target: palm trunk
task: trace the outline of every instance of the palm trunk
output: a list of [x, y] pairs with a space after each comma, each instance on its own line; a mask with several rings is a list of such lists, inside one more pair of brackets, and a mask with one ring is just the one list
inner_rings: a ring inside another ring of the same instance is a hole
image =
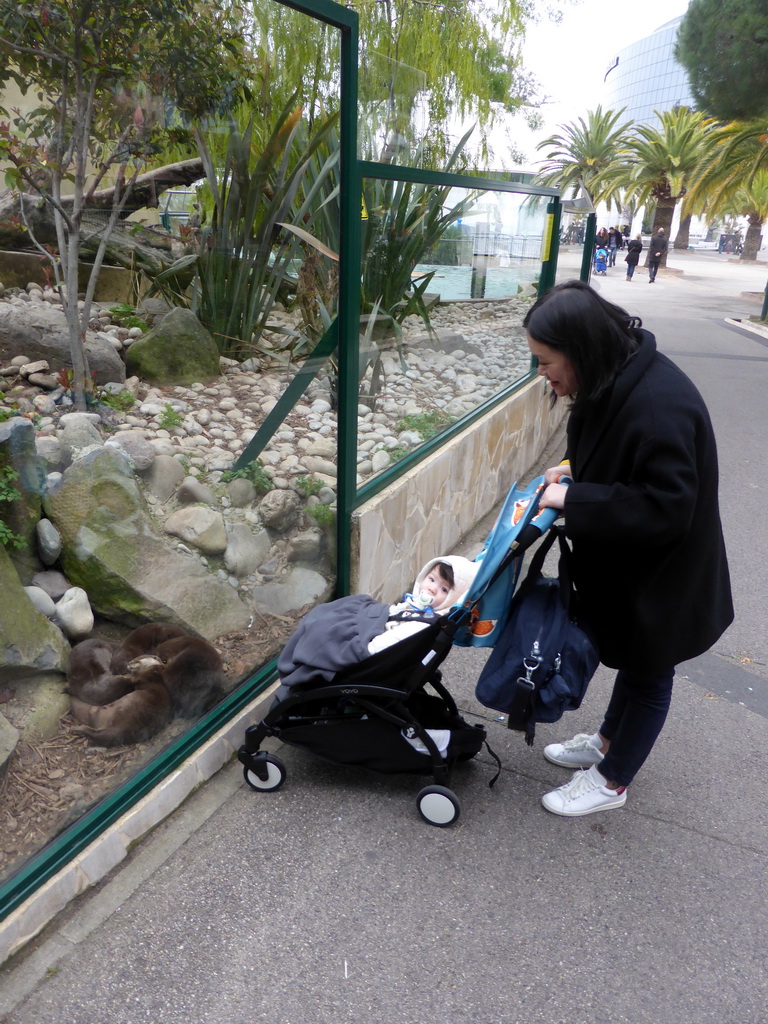
[[693, 215], [689, 214], [681, 219], [678, 231], [673, 243], [673, 248], [677, 250], [683, 249], [687, 249], [689, 245], [690, 226]]
[[756, 260], [760, 246], [761, 237], [762, 231], [763, 219], [753, 214], [748, 217], [749, 225], [740, 257], [741, 260]]
[[[658, 200], [651, 234], [655, 234], [662, 228], [666, 237], [670, 238], [670, 229], [674, 214], [677, 199], [668, 195], [659, 196]], [[665, 267], [667, 262], [668, 249], [664, 253], [659, 263], [659, 267]], [[650, 248], [646, 255], [645, 266], [648, 266], [650, 254]]]

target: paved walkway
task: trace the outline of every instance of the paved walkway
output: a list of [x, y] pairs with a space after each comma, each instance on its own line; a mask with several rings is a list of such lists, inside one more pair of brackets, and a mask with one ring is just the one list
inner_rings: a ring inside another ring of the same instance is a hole
[[[563, 733], [557, 726], [540, 727], [534, 749], [493, 721], [487, 727], [505, 770], [493, 791], [491, 761], [483, 755], [456, 772], [453, 783], [464, 807], [459, 825], [446, 831], [428, 827], [415, 816], [416, 778], [373, 777], [326, 765], [283, 747], [290, 777], [277, 794], [255, 794], [243, 786], [238, 764], [225, 768], [150, 836], [106, 882], [72, 906], [23, 954], [0, 971], [0, 1019], [6, 1024], [416, 1024], [764, 1024], [768, 1023], [767, 935], [768, 813], [765, 779], [768, 734], [766, 592], [768, 541], [762, 492], [767, 429], [768, 339], [725, 322], [759, 312], [759, 300], [741, 293], [763, 293], [768, 267], [740, 267], [713, 252], [669, 257], [684, 274], [661, 274], [652, 288], [641, 275], [628, 285], [621, 269], [596, 283], [605, 296], [640, 314], [666, 351], [694, 378], [710, 405], [720, 444], [723, 510], [739, 618], [713, 651], [680, 669], [668, 725], [622, 810], [569, 821], [543, 811], [539, 796], [568, 776], [540, 756], [543, 744]], [[456, 649], [446, 663], [446, 683], [468, 710], [484, 713], [471, 696], [484, 654]], [[610, 684], [610, 674], [601, 668], [582, 708], [562, 722], [566, 734], [596, 727]], [[474, 554], [488, 527], [482, 523], [466, 545]]]

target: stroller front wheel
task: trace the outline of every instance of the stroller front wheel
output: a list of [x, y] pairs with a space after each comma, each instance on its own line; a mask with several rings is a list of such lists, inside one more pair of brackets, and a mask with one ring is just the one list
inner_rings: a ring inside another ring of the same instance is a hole
[[447, 827], [453, 824], [458, 820], [460, 813], [460, 803], [453, 791], [445, 787], [437, 785], [430, 785], [421, 790], [417, 797], [417, 810], [424, 821], [438, 827]]
[[282, 761], [274, 755], [258, 753], [250, 759], [250, 763], [244, 765], [243, 773], [245, 782], [254, 790], [265, 792], [274, 791], [282, 786], [288, 774]]

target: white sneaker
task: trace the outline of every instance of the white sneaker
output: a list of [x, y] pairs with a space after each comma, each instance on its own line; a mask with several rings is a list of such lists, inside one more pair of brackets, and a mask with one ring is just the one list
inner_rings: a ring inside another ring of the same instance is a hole
[[584, 734], [577, 734], [574, 738], [563, 743], [553, 743], [546, 746], [543, 752], [546, 759], [555, 764], [572, 768], [587, 768], [600, 763], [604, 756], [600, 751], [601, 741], [599, 734], [590, 735]]
[[622, 787], [618, 790], [611, 790], [605, 785], [606, 781], [594, 765], [587, 770], [576, 772], [568, 783], [542, 796], [542, 803], [545, 808], [555, 814], [566, 816], [579, 816], [598, 811], [622, 807], [626, 801], [626, 787]]

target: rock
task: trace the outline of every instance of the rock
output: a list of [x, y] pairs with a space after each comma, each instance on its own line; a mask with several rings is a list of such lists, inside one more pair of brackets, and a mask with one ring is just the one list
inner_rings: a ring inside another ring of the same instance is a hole
[[58, 491], [45, 497], [45, 512], [61, 533], [64, 545], [60, 562], [70, 582], [85, 589], [94, 610], [104, 617], [134, 627], [146, 622], [165, 621], [212, 640], [224, 633], [246, 627], [250, 615], [247, 608], [228, 584], [219, 582], [198, 563], [173, 549], [167, 540], [157, 532], [127, 461], [113, 449], [103, 448], [81, 458], [65, 471]]
[[35, 443], [35, 428], [31, 421], [19, 416], [0, 423], [0, 475], [6, 469], [14, 471], [18, 475], [13, 479], [9, 479], [8, 483], [20, 496], [14, 500], [2, 503], [2, 519], [8, 529], [22, 541], [21, 547], [7, 549], [22, 581], [26, 583], [39, 568], [36, 552], [35, 536], [36, 528], [41, 512], [41, 496], [46, 488], [46, 466], [37, 454]]
[[169, 535], [178, 537], [186, 543], [207, 554], [214, 555], [221, 554], [227, 549], [227, 539], [224, 521], [221, 513], [208, 507], [195, 506], [183, 509], [171, 514], [165, 522], [164, 529]]
[[332, 585], [322, 576], [313, 570], [297, 566], [281, 580], [262, 584], [253, 590], [253, 608], [262, 613], [270, 613], [281, 615], [296, 611], [301, 608], [326, 600], [332, 592]]
[[392, 461], [389, 453], [385, 450], [379, 450], [373, 454], [371, 461], [372, 467], [372, 472], [376, 473], [380, 472], [389, 467]]
[[[71, 369], [72, 365], [68, 325], [64, 312], [46, 302], [23, 307], [3, 302], [0, 306], [0, 362], [6, 362], [20, 352], [25, 352], [24, 363], [41, 360], [46, 360], [54, 376], [60, 369]], [[100, 385], [110, 381], [125, 379], [125, 367], [118, 353], [108, 344], [87, 333], [85, 346], [90, 370], [94, 375], [95, 382]]]
[[219, 354], [213, 338], [191, 311], [176, 307], [158, 325], [127, 349], [125, 358], [128, 372], [158, 384], [188, 384], [210, 381], [219, 376]]
[[154, 448], [139, 431], [123, 431], [106, 443], [118, 446], [127, 453], [133, 466], [137, 472], [144, 472], [150, 468], [155, 461], [156, 455]]
[[18, 730], [12, 726], [4, 716], [0, 713], [0, 776], [1, 778], [9, 761], [15, 750], [20, 734]]
[[95, 446], [102, 447], [104, 440], [98, 428], [99, 418], [97, 414], [76, 412], [63, 414], [60, 418], [58, 437], [69, 459], [78, 458], [81, 452]]
[[50, 619], [54, 617], [56, 605], [49, 595], [44, 592], [41, 588], [34, 586], [27, 586], [23, 588], [36, 610]]
[[299, 497], [292, 491], [275, 489], [264, 496], [259, 506], [259, 513], [265, 526], [280, 532], [284, 532], [291, 528], [298, 520], [301, 505]]
[[289, 541], [286, 551], [287, 562], [307, 562], [314, 563], [319, 560], [322, 544], [322, 531], [313, 528], [297, 534]]
[[35, 574], [32, 578], [32, 585], [41, 589], [55, 602], [61, 598], [71, 586], [65, 577], [61, 572], [54, 570], [47, 570]]
[[57, 671], [63, 672], [69, 655], [69, 645], [60, 630], [35, 608], [22, 587], [15, 569], [4, 547], [0, 544], [0, 592], [3, 596], [0, 606], [0, 684], [44, 672]]
[[37, 455], [42, 459], [48, 468], [54, 468], [64, 465], [65, 451], [59, 438], [51, 436], [38, 436], [35, 440], [35, 446]]
[[201, 503], [212, 506], [218, 506], [218, 500], [214, 492], [205, 484], [193, 477], [187, 476], [178, 488], [176, 493], [176, 497], [178, 501], [185, 504], [196, 503]]
[[164, 454], [158, 454], [150, 467], [143, 475], [144, 484], [149, 492], [162, 502], [167, 501], [175, 492], [177, 487], [185, 477], [185, 470], [181, 463], [172, 456]]
[[328, 459], [316, 456], [306, 455], [303, 460], [304, 464], [309, 472], [316, 473], [335, 478], [336, 474], [336, 465]]
[[256, 500], [257, 494], [256, 489], [250, 481], [242, 478], [237, 478], [228, 482], [227, 487], [230, 500], [233, 506], [237, 508], [241, 508], [249, 506]]
[[60, 534], [48, 519], [41, 518], [36, 527], [37, 551], [41, 561], [46, 565], [53, 565], [59, 557], [62, 547]]
[[67, 591], [55, 605], [55, 618], [65, 635], [71, 640], [83, 639], [93, 630], [94, 618], [88, 599], [87, 593], [81, 587], [73, 586]]
[[254, 573], [267, 556], [271, 546], [271, 538], [266, 530], [260, 530], [254, 533], [246, 524], [235, 523], [227, 525], [227, 546], [224, 556], [224, 563], [229, 572], [239, 578], [246, 577]]

